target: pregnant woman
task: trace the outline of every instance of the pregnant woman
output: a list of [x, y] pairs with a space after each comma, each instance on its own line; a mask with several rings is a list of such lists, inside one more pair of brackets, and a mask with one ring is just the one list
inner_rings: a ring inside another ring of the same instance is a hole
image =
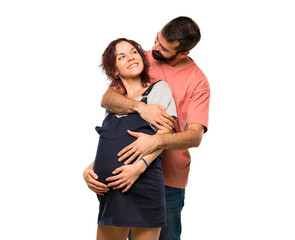
[[[133, 178], [138, 178], [131, 187], [109, 189], [106, 193], [97, 195], [100, 203], [98, 220], [97, 239], [102, 240], [126, 240], [129, 232], [131, 230], [132, 239], [139, 240], [150, 239], [158, 239], [161, 228], [166, 224], [164, 183], [161, 164], [162, 155], [160, 150], [144, 157], [139, 160], [128, 165], [118, 161], [118, 152], [123, 148], [137, 139], [128, 134], [127, 130], [149, 134], [161, 134], [168, 131], [158, 131], [140, 117], [138, 113], [133, 113], [125, 115], [117, 115], [113, 113], [108, 113], [101, 127], [96, 127], [96, 131], [100, 134], [96, 157], [93, 165], [93, 169], [102, 184], [108, 184], [110, 179], [114, 178], [113, 174], [115, 169], [120, 172], [125, 171], [133, 174]], [[111, 86], [116, 88], [128, 97], [149, 104], [160, 104], [165, 108], [167, 113], [175, 117], [177, 115], [174, 101], [169, 87], [166, 82], [162, 81], [151, 83], [148, 76], [148, 66], [144, 52], [138, 43], [122, 38], [111, 42], [104, 52], [102, 59], [102, 66], [107, 75], [112, 81]]]

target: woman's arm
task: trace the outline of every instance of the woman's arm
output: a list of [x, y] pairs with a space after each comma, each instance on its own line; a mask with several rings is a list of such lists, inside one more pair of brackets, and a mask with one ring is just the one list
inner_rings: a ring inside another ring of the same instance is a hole
[[[143, 160], [139, 160], [134, 163], [129, 165], [125, 165], [118, 168], [113, 171], [114, 176], [108, 178], [105, 180], [111, 182], [107, 185], [109, 188], [118, 189], [124, 188], [121, 193], [127, 192], [132, 186], [142, 173], [146, 170], [147, 166]], [[144, 158], [148, 165], [150, 165], [154, 159], [156, 159], [158, 155], [162, 152], [162, 149], [159, 149], [154, 152], [153, 153], [146, 156]]]

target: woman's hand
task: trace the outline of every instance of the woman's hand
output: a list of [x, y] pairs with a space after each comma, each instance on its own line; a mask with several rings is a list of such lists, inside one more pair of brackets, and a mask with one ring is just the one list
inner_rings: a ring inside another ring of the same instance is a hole
[[109, 188], [104, 184], [98, 181], [98, 177], [95, 173], [92, 168], [87, 167], [83, 172], [83, 176], [86, 183], [89, 189], [90, 189], [96, 193], [103, 196], [103, 195], [109, 191]]
[[107, 185], [109, 188], [118, 189], [125, 187], [122, 191], [122, 193], [127, 192], [132, 186], [136, 180], [137, 180], [141, 173], [145, 171], [146, 167], [145, 163], [142, 161], [140, 161], [135, 164], [121, 166], [113, 171], [114, 176], [110, 177], [108, 177], [105, 181], [112, 182]]

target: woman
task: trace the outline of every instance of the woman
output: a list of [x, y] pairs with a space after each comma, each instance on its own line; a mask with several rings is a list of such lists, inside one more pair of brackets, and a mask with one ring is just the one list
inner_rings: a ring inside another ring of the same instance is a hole
[[[156, 130], [146, 122], [136, 113], [119, 116], [109, 112], [104, 121], [102, 127], [96, 127], [97, 132], [100, 134], [100, 138], [97, 150], [96, 158], [93, 165], [93, 170], [99, 177], [99, 181], [106, 184], [113, 179], [112, 174], [127, 171], [134, 180], [132, 187], [129, 186], [124, 189], [111, 189], [106, 193], [97, 194], [100, 204], [98, 220], [97, 239], [102, 240], [107, 240], [126, 239], [130, 229], [131, 231], [132, 239], [139, 240], [150, 239], [158, 239], [160, 233], [161, 227], [166, 224], [164, 183], [161, 164], [161, 150], [147, 156], [129, 165], [125, 165], [118, 161], [117, 153], [123, 148], [135, 140], [135, 138], [129, 135], [127, 130], [142, 132], [149, 134], [155, 134]], [[176, 116], [176, 110], [170, 89], [164, 81], [159, 81], [153, 84], [149, 83], [148, 68], [144, 53], [139, 44], [131, 40], [121, 38], [111, 42], [105, 51], [102, 60], [102, 66], [108, 76], [112, 81], [111, 86], [116, 87], [128, 97], [134, 99], [148, 103], [158, 103], [164, 106], [168, 114]], [[157, 134], [163, 133], [158, 131]]]

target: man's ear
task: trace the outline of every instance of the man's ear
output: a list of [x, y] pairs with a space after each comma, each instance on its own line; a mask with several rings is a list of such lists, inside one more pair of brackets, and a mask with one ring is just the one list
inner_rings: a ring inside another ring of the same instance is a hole
[[184, 51], [186, 52], [181, 52], [180, 55], [181, 59], [182, 58], [188, 57], [187, 56], [189, 53], [189, 51]]

